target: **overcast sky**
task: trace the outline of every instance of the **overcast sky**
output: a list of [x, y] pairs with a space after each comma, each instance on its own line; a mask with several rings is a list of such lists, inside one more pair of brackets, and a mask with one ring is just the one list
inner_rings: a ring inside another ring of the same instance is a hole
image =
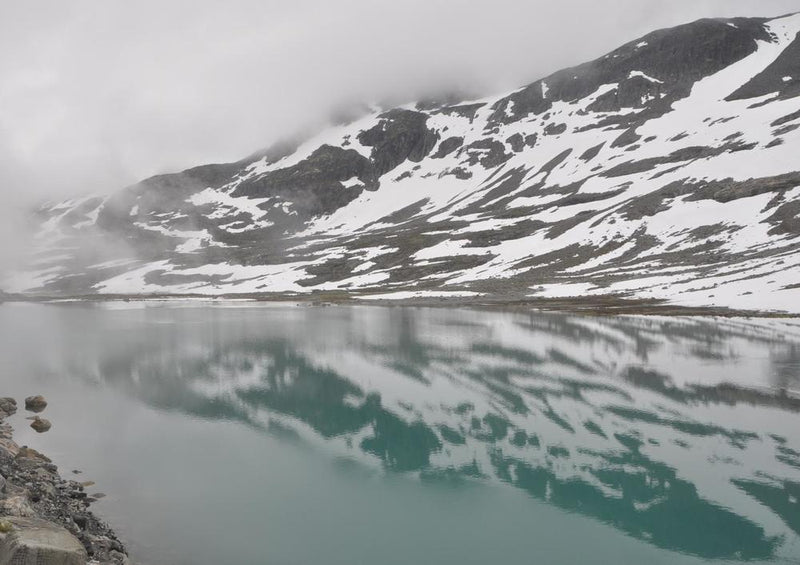
[[488, 0], [310, 0], [259, 1], [75, 0], [1, 0], [0, 5], [0, 191], [12, 202], [91, 191], [110, 191], [147, 176], [204, 163], [238, 159], [327, 115], [333, 106], [347, 100], [376, 100], [391, 96], [404, 99], [449, 85], [485, 93], [516, 87], [565, 66], [593, 58], [651, 30], [708, 16], [775, 15], [800, 10], [800, 0]]

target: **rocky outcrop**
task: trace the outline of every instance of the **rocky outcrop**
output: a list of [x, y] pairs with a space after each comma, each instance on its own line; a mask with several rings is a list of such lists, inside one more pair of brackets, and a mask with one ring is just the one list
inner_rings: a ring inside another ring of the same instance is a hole
[[[365, 188], [372, 189], [377, 187], [377, 176], [370, 161], [355, 150], [323, 145], [312, 153], [308, 158], [294, 165], [270, 172], [239, 185], [232, 195], [259, 198], [279, 197], [293, 203], [293, 209], [303, 217], [313, 216], [335, 210], [349, 203]], [[356, 177], [359, 181], [357, 186], [351, 187], [343, 186], [342, 182]]]
[[425, 158], [438, 141], [438, 135], [426, 127], [428, 118], [426, 114], [409, 110], [396, 109], [383, 114], [379, 123], [374, 127], [359, 134], [357, 139], [364, 145], [372, 148], [370, 156], [378, 175], [388, 172], [407, 160], [418, 162]]
[[[89, 508], [94, 499], [88, 496], [81, 483], [64, 479], [59, 475], [57, 466], [45, 455], [27, 446], [18, 446], [13, 439], [11, 426], [3, 420], [16, 409], [16, 402], [9, 398], [0, 398], [0, 526], [0, 565], [83, 565], [89, 562], [100, 565], [121, 565], [129, 563], [124, 547], [109, 526], [96, 517]], [[36, 416], [32, 425], [43, 426], [47, 421]]]
[[789, 98], [800, 94], [800, 38], [796, 38], [788, 48], [782, 52], [774, 62], [744, 85], [738, 89], [728, 97], [729, 100], [746, 99], [767, 95], [777, 92], [780, 98]]
[[[492, 121], [511, 123], [531, 114], [542, 114], [548, 111], [556, 101], [570, 102], [584, 98], [596, 91], [603, 85], [615, 83], [620, 86], [597, 103], [597, 110], [610, 111], [625, 107], [643, 107], [649, 104], [663, 111], [669, 108], [669, 103], [688, 95], [693, 83], [722, 69], [753, 53], [757, 46], [753, 39], [769, 40], [769, 36], [763, 24], [766, 20], [737, 18], [732, 20], [705, 19], [670, 29], [655, 31], [634, 42], [629, 43], [599, 59], [555, 73], [522, 89], [494, 103]], [[641, 77], [630, 73], [641, 73], [656, 80], [643, 81]], [[656, 95], [667, 91], [671, 93], [663, 99]]]

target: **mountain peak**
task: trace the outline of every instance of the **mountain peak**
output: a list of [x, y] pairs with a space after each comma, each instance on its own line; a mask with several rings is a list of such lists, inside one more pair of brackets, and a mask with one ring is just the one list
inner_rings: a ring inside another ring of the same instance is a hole
[[59, 295], [92, 294], [314, 295], [333, 292], [351, 298], [444, 296], [486, 300], [535, 300], [586, 296], [664, 300], [686, 305], [795, 311], [800, 303], [800, 170], [795, 157], [800, 146], [800, 15], [777, 18], [706, 19], [650, 33], [588, 63], [561, 70], [508, 94], [467, 102], [458, 94], [427, 99], [389, 110], [360, 109], [301, 141], [282, 144], [234, 163], [200, 166], [177, 174], [156, 176], [110, 196], [48, 205], [39, 211], [42, 227], [31, 269], [12, 280], [9, 289]]

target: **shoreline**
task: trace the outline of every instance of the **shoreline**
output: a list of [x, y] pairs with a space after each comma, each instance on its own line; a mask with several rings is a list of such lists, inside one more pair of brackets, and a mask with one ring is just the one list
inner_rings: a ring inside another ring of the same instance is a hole
[[16, 400], [0, 396], [0, 563], [16, 563], [22, 555], [25, 559], [36, 558], [36, 563], [57, 563], [67, 565], [80, 565], [88, 563], [99, 565], [131, 565], [125, 547], [110, 526], [94, 514], [90, 508], [95, 499], [88, 495], [85, 489], [90, 484], [62, 478], [56, 465], [45, 455], [26, 446], [20, 446], [13, 440], [13, 426], [4, 420], [17, 412]]
[[605, 296], [548, 298], [485, 296], [440, 296], [397, 298], [384, 298], [385, 292], [376, 295], [329, 292], [304, 294], [280, 293], [231, 294], [212, 295], [191, 293], [179, 294], [114, 294], [48, 295], [0, 294], [0, 303], [33, 303], [56, 304], [84, 303], [157, 302], [206, 302], [211, 304], [223, 302], [258, 303], [291, 303], [310, 306], [337, 306], [341, 305], [430, 307], [435, 308], [465, 308], [496, 311], [528, 311], [559, 312], [597, 316], [637, 315], [648, 316], [800, 319], [800, 312], [737, 309], [720, 306], [690, 306], [678, 305], [662, 299], [640, 299], [609, 295]]

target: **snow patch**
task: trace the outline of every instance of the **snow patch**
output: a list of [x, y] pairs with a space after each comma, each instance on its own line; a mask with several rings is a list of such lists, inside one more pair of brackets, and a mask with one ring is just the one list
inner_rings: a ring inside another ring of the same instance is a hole
[[360, 186], [364, 186], [362, 182], [357, 175], [350, 178], [340, 182], [343, 188], [352, 188]]
[[654, 78], [640, 71], [631, 71], [628, 76], [629, 80], [633, 78], [638, 77], [644, 78], [650, 82], [660, 84], [665, 84], [661, 80]]

